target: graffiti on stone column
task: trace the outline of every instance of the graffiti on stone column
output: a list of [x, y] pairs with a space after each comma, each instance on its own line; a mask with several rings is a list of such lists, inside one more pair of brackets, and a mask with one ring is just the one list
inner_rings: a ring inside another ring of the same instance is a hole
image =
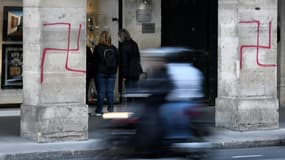
[[65, 68], [67, 71], [80, 73], [85, 74], [86, 72], [86, 70], [76, 69], [70, 67], [69, 64], [69, 53], [71, 52], [75, 52], [79, 53], [80, 45], [80, 36], [82, 28], [82, 24], [79, 25], [79, 28], [77, 38], [77, 47], [75, 48], [70, 48], [71, 34], [71, 24], [69, 23], [45, 23], [44, 26], [51, 26], [62, 25], [66, 25], [68, 28], [67, 35], [68, 33], [67, 48], [45, 48], [43, 49], [43, 53], [42, 55], [40, 69], [41, 69], [40, 82], [43, 83], [44, 79], [44, 65], [46, 56], [49, 51], [53, 51], [66, 52], [66, 55]]
[[257, 33], [256, 44], [252, 45], [241, 45], [240, 48], [240, 70], [242, 70], [243, 64], [243, 50], [247, 48], [255, 48], [256, 50], [256, 62], [257, 66], [264, 67], [275, 67], [278, 65], [274, 64], [265, 64], [260, 62], [259, 57], [259, 49], [271, 49], [272, 41], [272, 23], [270, 20], [268, 27], [268, 44], [266, 45], [260, 45], [260, 21], [258, 20], [255, 20], [251, 21], [240, 21], [240, 23], [245, 24], [256, 24], [257, 26]]

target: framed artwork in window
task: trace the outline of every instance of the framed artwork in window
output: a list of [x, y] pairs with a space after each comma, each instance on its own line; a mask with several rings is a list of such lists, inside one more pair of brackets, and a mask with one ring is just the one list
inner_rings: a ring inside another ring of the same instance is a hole
[[23, 37], [23, 9], [24, 8], [20, 7], [4, 6], [3, 25], [3, 41], [22, 41]]
[[10, 89], [22, 88], [22, 83], [23, 59], [23, 48], [21, 44], [3, 44], [2, 47], [2, 71], [1, 88], [6, 89], [12, 88]]

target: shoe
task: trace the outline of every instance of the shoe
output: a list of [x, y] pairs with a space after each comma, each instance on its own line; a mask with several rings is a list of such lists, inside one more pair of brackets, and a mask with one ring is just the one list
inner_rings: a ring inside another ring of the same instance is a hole
[[94, 116], [97, 117], [101, 117], [102, 115], [102, 113], [89, 113], [88, 112], [89, 116], [94, 117]]
[[113, 112], [114, 111], [113, 108], [109, 108], [108, 106], [108, 110], [107, 108], [108, 112]]

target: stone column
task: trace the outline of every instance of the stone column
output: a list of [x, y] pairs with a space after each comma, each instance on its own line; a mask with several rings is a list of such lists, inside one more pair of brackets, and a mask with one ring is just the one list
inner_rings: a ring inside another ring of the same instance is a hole
[[279, 88], [278, 86], [279, 91], [280, 107], [285, 107], [285, 28], [284, 30], [285, 24], [285, 1], [283, 0], [279, 0], [279, 4], [278, 2], [279, 8], [279, 18], [280, 36], [279, 49], [279, 53], [278, 57], [279, 63], [278, 65], [279, 69]]
[[277, 0], [248, 0], [244, 1], [236, 0], [219, 0], [219, 8], [218, 15], [219, 18], [218, 27], [218, 97], [216, 103], [216, 126], [228, 128], [234, 130], [251, 130], [277, 128], [279, 124], [278, 102], [277, 95], [277, 18]]
[[38, 142], [66, 141], [71, 140], [84, 140], [88, 138], [88, 108], [85, 104], [85, 38], [86, 0], [24, 0], [24, 35], [23, 43], [24, 53], [23, 84], [24, 102], [21, 108], [21, 136], [30, 138]]

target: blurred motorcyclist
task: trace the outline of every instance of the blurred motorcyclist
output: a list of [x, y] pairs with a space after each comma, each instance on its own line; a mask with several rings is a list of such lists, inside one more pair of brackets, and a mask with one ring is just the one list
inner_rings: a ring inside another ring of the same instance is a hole
[[183, 56], [180, 56], [179, 53], [173, 53], [160, 56], [153, 54], [149, 55], [149, 62], [151, 65], [153, 70], [150, 74], [147, 79], [139, 83], [140, 88], [141, 88], [150, 94], [144, 102], [144, 109], [138, 125], [136, 136], [136, 145], [140, 147], [156, 147], [161, 146], [165, 139], [173, 141], [174, 140], [189, 139], [193, 136], [190, 127], [191, 120], [187, 112], [191, 107], [195, 107], [197, 102], [194, 99], [203, 97], [202, 88], [203, 77], [201, 72], [188, 62], [183, 61]]
[[[146, 95], [141, 101], [137, 101], [133, 104], [128, 104], [128, 108], [127, 112], [132, 112], [131, 116], [123, 120], [119, 119], [119, 122], [123, 122], [131, 123], [135, 128], [135, 133], [131, 135], [127, 135], [127, 149], [130, 150], [136, 148], [145, 151], [164, 151], [170, 149], [171, 144], [178, 142], [184, 142], [191, 141], [194, 136], [196, 136], [191, 129], [192, 127], [192, 121], [195, 115], [192, 109], [196, 109], [200, 102], [197, 99], [203, 98], [203, 88], [202, 90], [203, 77], [202, 73], [195, 67], [191, 63], [187, 57], [192, 53], [187, 52], [190, 50], [179, 49], [160, 48], [155, 50], [141, 51], [145, 61], [151, 70], [147, 72], [147, 79], [139, 81], [137, 92]], [[137, 113], [131, 110], [135, 108], [139, 108]]]

